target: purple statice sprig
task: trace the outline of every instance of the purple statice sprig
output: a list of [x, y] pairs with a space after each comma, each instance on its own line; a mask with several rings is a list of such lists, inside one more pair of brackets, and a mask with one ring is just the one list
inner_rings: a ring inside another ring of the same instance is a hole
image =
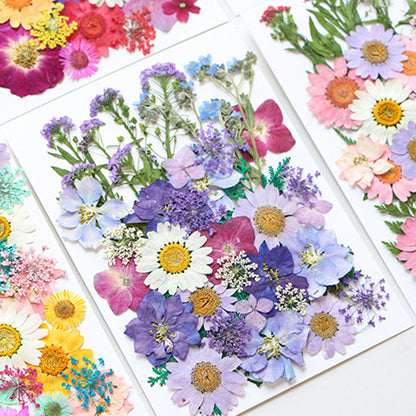
[[164, 63], [156, 63], [150, 68], [143, 70], [140, 75], [140, 83], [143, 91], [149, 91], [150, 87], [150, 80], [155, 79], [166, 82], [169, 81], [177, 81], [178, 83], [186, 81], [186, 75], [178, 70], [177, 69], [174, 63], [168, 62]]
[[[102, 398], [109, 407], [110, 403], [110, 398], [108, 394], [113, 392], [117, 385], [114, 385], [112, 381], [107, 381], [106, 378], [114, 374], [112, 369], [105, 371], [99, 371], [97, 364], [91, 361], [87, 358], [83, 356], [83, 360], [85, 363], [85, 367], [79, 368], [79, 366], [71, 369], [70, 375], [64, 373], [60, 374], [67, 380], [62, 385], [68, 390], [75, 389], [77, 398], [82, 401], [81, 406], [86, 409], [89, 409], [90, 401], [96, 400], [97, 396]], [[97, 414], [102, 412], [106, 409], [103, 405], [99, 404], [95, 406]], [[71, 363], [75, 366], [79, 365], [79, 361], [70, 356]], [[100, 357], [98, 360], [100, 366], [104, 366], [104, 360]]]
[[80, 180], [86, 176], [93, 176], [97, 168], [95, 164], [91, 163], [77, 162], [72, 167], [70, 171], [62, 177], [61, 185], [63, 189], [74, 188], [75, 180]]
[[71, 119], [67, 116], [63, 116], [58, 119], [54, 117], [51, 122], [46, 124], [41, 131], [41, 135], [46, 139], [48, 143], [47, 146], [50, 148], [56, 148], [56, 142], [59, 143], [65, 142], [65, 140], [70, 132], [74, 129], [75, 126]]
[[286, 181], [285, 193], [286, 197], [290, 200], [295, 199], [302, 205], [306, 205], [312, 197], [316, 197], [321, 196], [321, 192], [318, 186], [313, 181], [320, 176], [320, 172], [316, 171], [314, 174], [308, 173], [304, 178], [304, 169], [300, 167], [295, 167], [291, 166], [286, 169], [285, 173]]
[[132, 148], [131, 144], [126, 144], [123, 148], [119, 147], [115, 153], [109, 159], [107, 167], [110, 172], [110, 178], [113, 183], [119, 182], [121, 178], [121, 168], [124, 160], [130, 153]]
[[356, 324], [361, 324], [367, 319], [367, 325], [375, 326], [376, 318], [380, 322], [386, 319], [382, 314], [387, 302], [390, 298], [390, 294], [386, 291], [384, 278], [376, 282], [368, 275], [364, 275], [359, 271], [355, 271], [353, 279], [343, 280], [348, 285], [340, 292], [339, 297], [350, 302], [345, 307], [340, 309], [339, 312], [344, 315], [345, 320], [347, 323], [351, 320], [355, 320]]
[[120, 96], [119, 91], [111, 88], [104, 89], [103, 95], [98, 95], [91, 101], [90, 106], [90, 117], [93, 118], [97, 116], [101, 112], [110, 110], [113, 105]]

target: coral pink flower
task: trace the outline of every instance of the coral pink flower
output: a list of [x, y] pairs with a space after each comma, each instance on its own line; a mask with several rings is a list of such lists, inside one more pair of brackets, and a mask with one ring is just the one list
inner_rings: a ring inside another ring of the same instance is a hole
[[343, 156], [336, 161], [341, 170], [339, 178], [347, 181], [352, 186], [356, 184], [365, 191], [371, 185], [374, 175], [387, 172], [392, 167], [387, 160], [388, 150], [387, 144], [381, 144], [361, 134], [356, 143], [357, 144], [349, 145], [346, 149], [342, 149]]
[[406, 45], [406, 51], [402, 54], [407, 56], [409, 58], [403, 62], [403, 68], [402, 72], [393, 71], [393, 78], [401, 80], [404, 86], [406, 85], [410, 86], [413, 91], [416, 91], [416, 35], [411, 39], [405, 35], [401, 34], [401, 41]]
[[[268, 151], [270, 151], [277, 154], [289, 151], [294, 146], [295, 141], [290, 131], [283, 123], [283, 116], [280, 108], [276, 102], [270, 99], [261, 104], [254, 113], [255, 123], [253, 131], [258, 154], [260, 157], [264, 157]], [[248, 131], [244, 130], [241, 135], [246, 139], [249, 146], [252, 147], [252, 140]], [[248, 161], [252, 161], [251, 155], [248, 157], [244, 156]]]
[[397, 257], [400, 261], [404, 261], [404, 268], [411, 271], [412, 276], [416, 277], [416, 218], [406, 218], [405, 223], [401, 225], [401, 228], [404, 233], [403, 235], [397, 235], [396, 247], [402, 251]]
[[194, 5], [197, 0], [172, 0], [162, 4], [163, 12], [167, 15], [171, 15], [176, 14], [177, 20], [181, 22], [187, 22], [189, 18], [189, 12], [199, 14], [200, 10], [200, 7]]
[[96, 274], [94, 278], [94, 286], [98, 294], [107, 300], [112, 312], [118, 315], [124, 312], [129, 308], [136, 312], [139, 303], [149, 291], [149, 287], [143, 283], [147, 275], [136, 271], [135, 263], [132, 258], [127, 265], [124, 265], [120, 259], [116, 258], [116, 264], [110, 267], [110, 269]]
[[334, 70], [330, 69], [327, 65], [321, 64], [316, 65], [317, 73], [312, 73], [307, 75], [312, 85], [306, 89], [313, 97], [308, 103], [308, 106], [320, 122], [324, 123], [328, 127], [332, 126], [350, 128], [355, 124], [360, 126], [361, 122], [350, 118], [351, 112], [348, 107], [356, 97], [355, 92], [358, 90], [365, 90], [364, 80], [357, 76], [354, 70], [348, 72], [346, 61], [343, 57], [339, 57], [334, 60]]
[[389, 161], [392, 167], [386, 173], [375, 175], [367, 194], [369, 199], [374, 199], [377, 195], [381, 203], [391, 204], [393, 199], [393, 193], [403, 202], [407, 201], [411, 193], [416, 191], [416, 178], [409, 180], [402, 175], [402, 168], [391, 161]]

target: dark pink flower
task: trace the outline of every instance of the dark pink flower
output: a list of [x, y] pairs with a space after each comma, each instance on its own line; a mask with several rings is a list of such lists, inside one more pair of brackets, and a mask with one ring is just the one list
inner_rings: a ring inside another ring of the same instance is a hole
[[[274, 101], [270, 99], [260, 105], [254, 113], [255, 124], [253, 130], [258, 155], [263, 158], [269, 150], [270, 151], [277, 154], [289, 151], [294, 146], [295, 141], [290, 131], [283, 123], [283, 116], [279, 105]], [[248, 130], [243, 130], [242, 135], [246, 140], [249, 146], [253, 147], [251, 138]], [[250, 157], [248, 160], [251, 161]]]
[[94, 286], [98, 294], [107, 300], [110, 307], [113, 312], [118, 315], [124, 312], [129, 308], [136, 312], [139, 303], [149, 291], [149, 287], [143, 283], [148, 273], [137, 273], [134, 259], [131, 259], [127, 265], [124, 265], [120, 259], [116, 258], [116, 264], [110, 267], [110, 269], [96, 274], [94, 278]]
[[406, 218], [406, 222], [400, 226], [404, 234], [402, 235], [398, 235], [396, 245], [397, 249], [402, 250], [402, 252], [396, 256], [401, 261], [405, 261], [404, 265], [405, 269], [410, 270], [412, 275], [416, 277], [416, 222], [415, 218], [410, 218]]
[[172, 0], [162, 4], [164, 14], [171, 15], [176, 14], [177, 20], [181, 22], [187, 22], [189, 18], [189, 12], [199, 14], [200, 10], [200, 7], [194, 5], [197, 0]]

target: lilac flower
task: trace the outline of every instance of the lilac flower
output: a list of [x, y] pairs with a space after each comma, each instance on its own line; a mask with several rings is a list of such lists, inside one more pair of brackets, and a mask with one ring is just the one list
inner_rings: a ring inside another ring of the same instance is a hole
[[247, 356], [242, 358], [241, 368], [255, 374], [256, 377], [267, 383], [273, 383], [280, 378], [284, 377], [289, 381], [295, 377], [292, 361], [296, 362], [298, 365], [303, 366], [304, 362], [302, 351], [306, 344], [308, 332], [308, 329], [304, 323], [302, 316], [293, 311], [278, 311], [274, 317], [268, 319], [265, 329], [259, 334], [257, 329], [252, 329], [252, 337], [247, 346]]
[[59, 217], [57, 221], [60, 226], [64, 228], [63, 237], [73, 241], [78, 241], [86, 248], [97, 248], [104, 232], [107, 227], [117, 227], [120, 223], [120, 219], [126, 216], [129, 212], [127, 207], [122, 201], [114, 199], [109, 200], [101, 206], [97, 208], [97, 204], [101, 197], [103, 192], [101, 184], [93, 178], [89, 176], [74, 184], [76, 189], [66, 189], [60, 193], [59, 201], [62, 207], [65, 212]]
[[126, 325], [125, 334], [134, 339], [134, 349], [136, 353], [145, 355], [152, 365], [156, 367], [164, 364], [173, 356], [183, 360], [187, 356], [190, 345], [197, 345], [200, 341], [200, 336], [196, 328], [197, 321], [197, 317], [190, 312], [192, 305], [183, 305], [179, 296], [175, 295], [166, 298], [159, 292], [151, 289], [137, 308], [137, 318], [135, 318]]
[[284, 174], [286, 178], [286, 185], [285, 196], [290, 200], [293, 198], [297, 200], [300, 204], [307, 204], [312, 197], [316, 197], [321, 195], [321, 192], [318, 187], [314, 182], [314, 178], [316, 178], [321, 174], [318, 171], [313, 175], [309, 173], [307, 174], [306, 178], [302, 178], [303, 174], [303, 168], [297, 167], [287, 167]]
[[364, 323], [363, 322], [365, 315], [367, 320], [367, 325], [375, 326], [375, 317], [378, 317], [379, 321], [385, 320], [385, 317], [381, 316], [382, 310], [386, 307], [386, 302], [390, 299], [390, 295], [385, 289], [385, 281], [383, 278], [377, 283], [372, 280], [371, 276], [366, 275], [363, 280], [363, 276], [360, 271], [356, 271], [355, 276], [357, 280], [351, 279], [344, 282], [348, 284], [346, 289], [340, 294], [340, 298], [344, 296], [352, 302], [345, 307], [339, 309], [339, 312], [343, 314], [346, 322], [354, 321], [358, 324]]
[[200, 119], [203, 121], [210, 119], [210, 120], [214, 120], [218, 118], [219, 114], [219, 110], [221, 109], [222, 105], [221, 101], [217, 99], [211, 99], [211, 102], [207, 101], [204, 101], [202, 105], [199, 108], [200, 115]]
[[103, 95], [98, 95], [91, 101], [90, 108], [90, 117], [96, 117], [99, 113], [112, 106], [116, 100], [120, 97], [119, 91], [111, 88], [104, 89]]
[[265, 327], [266, 323], [266, 318], [262, 314], [262, 313], [266, 314], [271, 311], [273, 307], [273, 303], [270, 299], [264, 298], [259, 298], [258, 301], [253, 294], [250, 294], [248, 299], [243, 299], [236, 303], [235, 308], [238, 313], [245, 315], [245, 319], [247, 323], [253, 325], [259, 332]]
[[394, 134], [392, 143], [389, 150], [394, 153], [390, 157], [393, 162], [401, 167], [403, 176], [408, 179], [412, 179], [416, 177], [416, 125], [412, 120], [408, 124], [407, 129], [400, 129], [398, 133]]
[[332, 358], [337, 350], [341, 355], [346, 353], [345, 345], [349, 345], [353, 344], [355, 340], [353, 336], [357, 331], [350, 323], [346, 323], [343, 316], [339, 312], [342, 302], [330, 295], [326, 295], [316, 300], [306, 308], [305, 322], [310, 329], [308, 336], [308, 343], [307, 350], [309, 354], [314, 355], [322, 349], [325, 359]]
[[0, 169], [3, 169], [4, 165], [8, 164], [8, 160], [10, 159], [10, 154], [11, 153], [7, 152], [7, 145], [3, 143], [0, 143]]
[[244, 395], [244, 390], [242, 384], [246, 383], [246, 378], [240, 373], [235, 372], [241, 361], [235, 356], [222, 358], [222, 355], [211, 349], [207, 345], [200, 349], [196, 349], [190, 348], [185, 361], [171, 362], [167, 363], [167, 368], [170, 372], [167, 383], [168, 388], [176, 390], [171, 398], [173, 402], [180, 406], [189, 403], [189, 411], [191, 416], [195, 416], [199, 412], [204, 416], [211, 416], [216, 405], [224, 416], [237, 404], [237, 399], [235, 395]]
[[188, 181], [202, 179], [205, 175], [205, 171], [202, 165], [196, 164], [196, 155], [187, 145], [179, 150], [173, 158], [162, 161], [162, 165], [168, 174], [169, 180], [173, 187], [177, 189], [187, 185]]
[[81, 180], [84, 176], [89, 175], [94, 172], [96, 165], [89, 163], [77, 162], [79, 163], [74, 164], [71, 169], [69, 173], [63, 176], [61, 183], [62, 189], [73, 188], [75, 180]]
[[349, 253], [349, 249], [338, 244], [336, 236], [333, 232], [325, 229], [318, 230], [312, 227], [303, 227], [299, 229], [296, 238], [287, 241], [287, 245], [292, 254], [295, 264], [295, 271], [302, 276], [306, 277], [309, 285], [308, 294], [314, 298], [318, 298], [324, 294], [328, 286], [337, 284], [341, 278], [345, 276], [352, 268], [352, 259]]
[[406, 50], [405, 45], [400, 39], [400, 35], [395, 35], [392, 28], [385, 30], [383, 24], [374, 24], [369, 31], [366, 27], [358, 26], [345, 39], [352, 49], [344, 51], [344, 56], [348, 63], [348, 68], [356, 68], [356, 74], [364, 78], [370, 77], [374, 80], [380, 76], [384, 79], [393, 78], [393, 71], [402, 72], [403, 68], [402, 62], [408, 59], [403, 53]]
[[322, 200], [318, 200], [316, 197], [312, 196], [305, 204], [297, 209], [295, 215], [299, 223], [305, 225], [314, 227], [318, 229], [322, 228], [325, 224], [325, 218], [323, 214], [328, 213], [332, 208], [332, 204], [328, 201]]
[[111, 173], [110, 178], [114, 184], [115, 183], [119, 180], [119, 174], [123, 157], [131, 151], [131, 144], [126, 144], [121, 150], [120, 146], [115, 153], [111, 156], [108, 162], [108, 166], [107, 166]]
[[168, 62], [166, 63], [158, 63], [154, 64], [151, 68], [148, 68], [141, 72], [140, 77], [141, 86], [143, 91], [148, 91], [150, 87], [149, 78], [156, 77], [154, 78], [167, 76], [173, 78], [179, 82], [187, 80], [185, 74], [177, 70], [175, 64]]
[[50, 148], [54, 148], [54, 140], [55, 138], [58, 142], [62, 141], [62, 136], [66, 136], [75, 126], [70, 118], [66, 116], [64, 116], [58, 119], [54, 118], [42, 128], [41, 134], [48, 142], [47, 146]]
[[100, 120], [96, 118], [92, 118], [91, 120], [86, 120], [82, 123], [80, 127], [82, 139], [78, 144], [79, 148], [82, 153], [86, 153], [89, 147], [94, 141], [96, 137], [99, 127], [100, 127], [106, 124]]
[[238, 355], [238, 357], [246, 355], [246, 344], [252, 337], [250, 328], [246, 323], [244, 317], [241, 318], [234, 314], [224, 314], [220, 309], [217, 314], [209, 318], [210, 324], [210, 328], [207, 330], [206, 335], [209, 341], [209, 347], [226, 356]]

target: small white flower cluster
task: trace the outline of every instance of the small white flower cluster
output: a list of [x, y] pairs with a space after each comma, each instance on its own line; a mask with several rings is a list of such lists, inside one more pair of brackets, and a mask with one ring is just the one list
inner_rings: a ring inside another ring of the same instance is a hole
[[306, 311], [305, 307], [308, 305], [308, 301], [305, 289], [300, 289], [294, 286], [289, 282], [284, 286], [278, 285], [276, 288], [276, 295], [277, 301], [275, 304], [275, 308], [280, 311], [293, 310], [297, 312], [301, 315], [305, 315]]
[[101, 240], [101, 242], [105, 249], [104, 256], [110, 265], [114, 265], [116, 256], [120, 259], [124, 265], [128, 264], [131, 258], [134, 258], [135, 263], [137, 264], [141, 256], [140, 252], [146, 240], [136, 228], [128, 227], [124, 224], [120, 224], [119, 226], [107, 228], [105, 233], [105, 237]]
[[221, 266], [217, 271], [215, 277], [218, 279], [223, 279], [230, 287], [236, 289], [239, 293], [246, 287], [251, 285], [252, 281], [256, 281], [260, 280], [260, 276], [252, 271], [257, 269], [258, 265], [251, 262], [244, 251], [240, 251], [238, 255], [232, 250], [228, 253], [216, 261]]

